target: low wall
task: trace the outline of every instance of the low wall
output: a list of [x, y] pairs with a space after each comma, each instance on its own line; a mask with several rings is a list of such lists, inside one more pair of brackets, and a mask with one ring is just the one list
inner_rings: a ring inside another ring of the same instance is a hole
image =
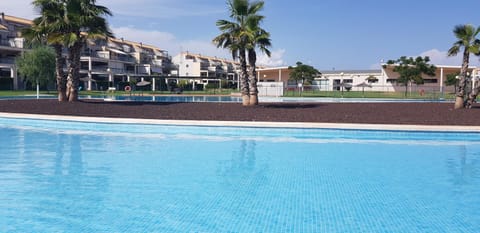
[[283, 82], [259, 82], [258, 81], [257, 86], [259, 92], [259, 96], [263, 96], [276, 97], [283, 96], [284, 86], [283, 87]]

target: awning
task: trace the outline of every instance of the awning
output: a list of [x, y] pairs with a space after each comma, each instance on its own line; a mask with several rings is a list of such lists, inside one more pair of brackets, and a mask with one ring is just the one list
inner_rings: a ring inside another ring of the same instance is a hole
[[128, 54], [120, 50], [112, 48], [106, 48], [110, 51], [118, 54], [128, 55]]

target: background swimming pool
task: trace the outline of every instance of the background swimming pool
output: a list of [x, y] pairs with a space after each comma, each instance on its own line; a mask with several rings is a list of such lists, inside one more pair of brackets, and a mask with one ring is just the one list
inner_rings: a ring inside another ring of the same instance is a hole
[[474, 133], [466, 134], [325, 130], [264, 129], [105, 124], [0, 119], [0, 232], [262, 232], [478, 232], [480, 223], [480, 135]]

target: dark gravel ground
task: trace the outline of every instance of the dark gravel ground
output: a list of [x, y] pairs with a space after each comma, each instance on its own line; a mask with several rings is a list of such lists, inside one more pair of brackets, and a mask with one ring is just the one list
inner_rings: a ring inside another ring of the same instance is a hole
[[296, 122], [352, 123], [393, 124], [438, 125], [465, 125], [480, 126], [480, 105], [476, 105], [471, 109], [453, 110], [453, 103], [262, 103], [258, 106], [250, 107], [244, 107], [237, 103], [168, 103], [146, 102], [105, 102], [97, 100], [84, 100], [72, 103], [67, 102], [61, 103], [56, 100], [0, 100], [0, 112], [81, 116], [156, 119], [191, 120], [247, 121]]

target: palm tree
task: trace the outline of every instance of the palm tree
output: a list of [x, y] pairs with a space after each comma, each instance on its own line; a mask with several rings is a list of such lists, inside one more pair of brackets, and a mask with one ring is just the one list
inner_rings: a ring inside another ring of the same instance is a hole
[[66, 101], [66, 80], [63, 68], [65, 65], [65, 59], [62, 55], [63, 45], [63, 34], [62, 30], [65, 28], [66, 24], [64, 20], [65, 12], [63, 8], [63, 0], [36, 0], [31, 3], [40, 13], [40, 16], [34, 19], [32, 27], [28, 28], [23, 31], [23, 35], [32, 43], [45, 43], [53, 47], [55, 52], [56, 70], [56, 79], [58, 95], [58, 101]]
[[252, 45], [251, 40], [256, 37], [251, 34], [254, 32], [248, 25], [255, 25], [255, 22], [260, 22], [263, 17], [257, 14], [263, 7], [264, 3], [261, 1], [250, 2], [249, 0], [229, 0], [227, 3], [230, 13], [230, 18], [234, 21], [222, 20], [218, 20], [216, 23], [222, 33], [213, 39], [213, 42], [219, 47], [230, 49], [234, 60], [239, 59], [240, 65], [240, 77], [242, 100], [242, 104], [247, 107], [250, 103], [250, 96], [248, 74], [247, 70], [246, 53], [249, 44]]
[[[31, 3], [40, 10], [41, 16], [35, 19], [33, 27], [29, 30], [25, 34], [34, 41], [44, 37], [48, 44], [54, 47], [56, 55], [56, 69], [58, 96], [59, 101], [78, 101], [78, 90], [81, 49], [88, 38], [108, 37], [113, 36], [108, 27], [108, 24], [104, 16], [112, 15], [107, 7], [96, 5], [96, 0], [35, 0]], [[65, 79], [63, 68], [66, 62], [62, 55], [62, 51], [64, 47], [68, 47], [68, 57], [67, 78]]]
[[111, 16], [112, 14], [108, 8], [96, 4], [96, 0], [66, 0], [65, 6], [67, 10], [67, 16], [69, 29], [65, 36], [65, 41], [69, 49], [67, 85], [67, 96], [69, 101], [78, 101], [78, 94], [80, 63], [81, 49], [86, 43], [87, 39], [100, 37], [104, 38], [113, 36], [112, 32], [108, 29], [108, 24], [104, 16]]
[[[470, 53], [479, 54], [480, 50], [480, 40], [476, 39], [476, 37], [480, 31], [480, 27], [476, 28], [470, 24], [464, 25], [456, 25], [453, 31], [458, 41], [455, 42], [448, 52], [448, 56], [454, 56], [458, 54], [463, 47], [463, 60], [460, 75], [459, 83], [458, 88], [456, 94], [456, 99], [454, 108], [457, 109], [462, 108], [467, 106], [464, 100], [465, 96], [466, 80], [467, 72], [469, 64], [469, 59]], [[470, 100], [468, 104], [472, 105], [471, 104]]]
[[[250, 105], [258, 105], [258, 93], [257, 82], [258, 80], [256, 70], [256, 62], [257, 58], [256, 53], [257, 46], [260, 50], [260, 51], [264, 53], [269, 57], [271, 56], [271, 52], [267, 48], [271, 46], [270, 34], [258, 26], [260, 22], [253, 22], [252, 20], [252, 25], [249, 26], [249, 29], [253, 32], [249, 33], [254, 36], [252, 37], [247, 47], [248, 52], [249, 72], [249, 83]], [[263, 6], [263, 1], [261, 5]]]

